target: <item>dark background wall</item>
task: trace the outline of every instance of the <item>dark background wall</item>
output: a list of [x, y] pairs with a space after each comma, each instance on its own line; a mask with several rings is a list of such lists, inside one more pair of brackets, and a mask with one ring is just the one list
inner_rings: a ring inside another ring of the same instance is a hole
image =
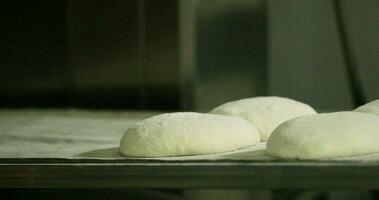
[[195, 5], [195, 9], [196, 20], [195, 24], [196, 36], [196, 68], [197, 72], [196, 87], [194, 87], [195, 107], [201, 109], [208, 110], [225, 102], [247, 97], [267, 95], [267, 81], [268, 77], [266, 64], [267, 58], [267, 34], [266, 11], [264, 1], [248, 1], [244, 0], [240, 1], [217, 0], [215, 1], [196, 1]]
[[[3, 1], [0, 11], [0, 107], [64, 107], [118, 109], [196, 110], [206, 111], [224, 102], [241, 98], [265, 95], [279, 95], [303, 101], [321, 110], [349, 110], [363, 103], [379, 98], [379, 55], [378, 29], [379, 25], [379, 0], [324, 0], [284, 1], [240, 0], [236, 1], [220, 0], [113, 0], [106, 1], [94, 0], [60, 0], [52, 1], [42, 0], [30, 1]], [[334, 6], [335, 2], [340, 2], [340, 21]], [[361, 100], [357, 103], [356, 88], [360, 90]], [[343, 28], [345, 38], [340, 37]]]
[[5, 1], [0, 9], [1, 22], [0, 37], [0, 99], [2, 106], [18, 106], [33, 105], [40, 106], [44, 105], [48, 106], [53, 105], [68, 105], [68, 89], [70, 85], [69, 81], [71, 76], [67, 63], [67, 37], [66, 10], [65, 1], [60, 0], [56, 1]]
[[286, 96], [304, 101], [321, 110], [350, 110], [362, 104], [379, 98], [379, 58], [378, 54], [379, 50], [379, 1], [373, 0], [305, 0], [300, 2], [295, 0], [278, 1], [272, 0], [267, 2], [269, 14], [268, 21], [268, 47], [269, 57], [268, 61], [269, 79], [269, 94]]
[[179, 105], [178, 40], [178, 2], [173, 0], [156, 1], [150, 0], [127, 0], [96, 1], [82, 0], [78, 1], [68, 0], [49, 1], [45, 0], [35, 1], [7, 1], [2, 3], [0, 15], [1, 24], [0, 39], [0, 107], [75, 107], [98, 108], [161, 109], [177, 109]]

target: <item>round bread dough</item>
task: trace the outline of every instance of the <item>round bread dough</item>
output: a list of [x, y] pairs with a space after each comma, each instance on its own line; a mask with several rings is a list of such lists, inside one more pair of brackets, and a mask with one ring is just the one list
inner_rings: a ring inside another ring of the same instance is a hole
[[255, 145], [259, 142], [259, 135], [256, 128], [244, 119], [228, 116], [188, 112], [181, 112], [177, 113], [171, 113], [158, 115], [141, 121], [130, 127], [123, 136], [120, 143], [120, 150], [122, 154], [126, 156], [149, 157], [176, 156], [205, 154], [222, 152], [226, 152]]
[[350, 111], [348, 112], [340, 112], [312, 115], [299, 117], [285, 122], [275, 129], [268, 141], [267, 146], [267, 154], [286, 159], [320, 159], [353, 156], [379, 152], [379, 116], [371, 114]]
[[372, 101], [359, 107], [354, 110], [354, 111], [370, 113], [379, 115], [379, 98], [378, 100]]
[[283, 122], [296, 117], [311, 114], [316, 114], [315, 110], [307, 104], [287, 98], [271, 96], [272, 97], [259, 97], [243, 99], [226, 103], [217, 107], [213, 109], [210, 113], [218, 114], [235, 116], [243, 118], [247, 120], [257, 128], [261, 138], [261, 141], [267, 141], [272, 132], [277, 126]]

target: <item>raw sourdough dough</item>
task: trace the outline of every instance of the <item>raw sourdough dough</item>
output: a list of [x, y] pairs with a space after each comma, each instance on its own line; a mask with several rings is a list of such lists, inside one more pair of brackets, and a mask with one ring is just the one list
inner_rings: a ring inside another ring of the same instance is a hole
[[354, 111], [370, 113], [379, 115], [379, 98], [378, 100], [372, 101], [359, 107], [354, 110]]
[[231, 151], [238, 149], [255, 145], [259, 142], [259, 135], [255, 127], [243, 119], [235, 117], [218, 115], [187, 112], [181, 113], [172, 113], [157, 115], [139, 122], [128, 129], [121, 139], [120, 148], [121, 153], [126, 156], [149, 157], [177, 156], [184, 155], [191, 155], [215, 153]]
[[267, 141], [272, 132], [277, 126], [283, 122], [288, 120], [299, 116], [311, 114], [315, 114], [316, 112], [313, 108], [306, 104], [288, 98], [278, 97], [273, 96], [271, 97], [259, 97], [243, 99], [226, 103], [215, 108], [210, 113], [218, 114], [235, 116], [243, 118], [247, 120], [257, 128], [261, 138], [261, 141]]
[[361, 155], [379, 152], [379, 116], [371, 114], [356, 112], [337, 112], [332, 113], [304, 116], [289, 120], [280, 125], [273, 133], [269, 139], [267, 145], [267, 154], [286, 159], [322, 159]]

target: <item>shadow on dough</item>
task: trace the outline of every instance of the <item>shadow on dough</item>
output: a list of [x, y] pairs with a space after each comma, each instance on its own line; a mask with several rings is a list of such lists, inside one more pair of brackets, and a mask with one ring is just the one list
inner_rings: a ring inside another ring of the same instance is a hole
[[120, 152], [118, 147], [116, 147], [112, 148], [98, 149], [85, 152], [75, 155], [75, 157], [91, 158], [95, 158], [112, 159], [116, 159], [125, 158]]
[[178, 156], [149, 158], [133, 157], [126, 157], [121, 154], [118, 147], [109, 148], [101, 149], [97, 149], [80, 153], [74, 156], [78, 158], [101, 159], [150, 159], [158, 160], [156, 159], [167, 160], [231, 160], [264, 161], [271, 161], [277, 159], [266, 154], [265, 149], [265, 145], [260, 144], [262, 145], [250, 147], [230, 152], [219, 153], [213, 154], [193, 155], [183, 156]]

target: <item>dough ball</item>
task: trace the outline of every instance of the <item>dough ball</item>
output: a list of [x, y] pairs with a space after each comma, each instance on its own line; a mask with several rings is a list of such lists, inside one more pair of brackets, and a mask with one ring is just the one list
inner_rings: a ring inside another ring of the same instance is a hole
[[269, 139], [267, 145], [267, 153], [274, 156], [287, 159], [320, 159], [353, 156], [372, 153], [379, 152], [379, 116], [371, 114], [356, 112], [336, 112], [332, 113], [304, 116], [289, 120], [280, 125], [273, 133]]
[[206, 154], [231, 151], [255, 145], [259, 142], [259, 135], [255, 127], [243, 119], [235, 117], [218, 115], [187, 112], [172, 113], [157, 115], [139, 122], [129, 128], [121, 139], [120, 148], [121, 153], [127, 156], [150, 157], [174, 156], [191, 155]]
[[369, 113], [375, 114], [379, 115], [379, 100], [375, 100], [375, 101], [370, 102], [359, 107], [354, 110], [355, 111]]
[[288, 98], [278, 97], [273, 96], [271, 97], [259, 97], [243, 99], [226, 103], [215, 108], [210, 113], [218, 114], [235, 116], [243, 118], [247, 120], [257, 128], [261, 138], [261, 141], [267, 141], [272, 132], [277, 126], [283, 122], [288, 120], [299, 116], [311, 114], [315, 114], [316, 112], [313, 108], [306, 104]]

